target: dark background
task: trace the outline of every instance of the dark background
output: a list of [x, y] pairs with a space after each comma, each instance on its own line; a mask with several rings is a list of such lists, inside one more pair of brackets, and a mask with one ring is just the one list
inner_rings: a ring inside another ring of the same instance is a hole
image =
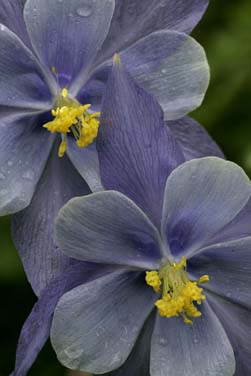
[[[212, 136], [221, 147], [227, 158], [241, 165], [251, 177], [251, 117], [250, 113], [251, 97], [251, 4], [250, 0], [212, 0], [208, 10], [203, 19], [192, 35], [202, 44], [206, 51], [211, 69], [211, 83], [205, 101], [201, 107], [191, 115], [205, 126]], [[7, 376], [13, 368], [16, 344], [21, 327], [36, 299], [26, 279], [21, 265], [11, 240], [9, 218], [0, 218], [0, 250], [1, 254], [0, 269], [0, 292], [1, 296], [0, 319], [0, 376]], [[42, 352], [29, 374], [35, 376], [58, 376], [65, 375], [66, 371], [58, 363], [49, 342]]]

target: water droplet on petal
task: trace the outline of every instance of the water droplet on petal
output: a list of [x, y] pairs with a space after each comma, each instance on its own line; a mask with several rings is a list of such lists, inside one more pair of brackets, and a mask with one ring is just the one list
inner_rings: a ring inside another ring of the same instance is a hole
[[29, 170], [25, 172], [22, 176], [24, 179], [33, 180], [34, 176], [34, 172], [31, 170]]
[[5, 31], [5, 26], [4, 25], [0, 25], [0, 27], [1, 31]]
[[71, 359], [76, 359], [78, 358], [82, 355], [83, 351], [82, 349], [67, 347], [64, 351], [68, 358], [69, 357]]
[[7, 163], [7, 165], [11, 167], [13, 165], [13, 161], [9, 160]]
[[166, 338], [164, 337], [160, 337], [159, 340], [160, 345], [165, 346], [166, 346], [168, 342]]
[[82, 6], [82, 7], [77, 9], [77, 14], [81, 17], [89, 17], [92, 13], [92, 6], [89, 4], [84, 5], [86, 6]]

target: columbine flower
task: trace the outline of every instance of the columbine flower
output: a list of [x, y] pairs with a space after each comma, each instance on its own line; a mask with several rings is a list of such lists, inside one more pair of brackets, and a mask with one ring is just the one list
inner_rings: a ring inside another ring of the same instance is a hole
[[197, 106], [203, 98], [208, 82], [208, 68], [204, 52], [201, 46], [183, 32], [190, 32], [205, 11], [208, 0], [179, 1], [179, 6], [172, 1], [72, 0], [26, 0], [1, 1], [0, 14], [0, 76], [1, 136], [0, 159], [0, 214], [4, 215], [26, 209], [14, 216], [13, 236], [29, 280], [38, 296], [50, 280], [58, 276], [69, 264], [69, 259], [62, 256], [54, 244], [51, 230], [58, 210], [69, 198], [101, 189], [98, 161], [95, 145], [91, 144], [95, 139], [99, 126], [100, 103], [114, 52], [121, 52], [121, 56], [131, 74], [159, 100], [165, 111], [167, 120], [179, 118]]
[[[129, 183], [126, 188], [133, 190], [139, 189], [142, 183], [144, 193], [153, 194], [149, 201], [157, 205], [156, 193], [164, 189], [164, 176], [168, 176], [172, 170], [187, 159], [208, 155], [223, 155], [217, 146], [197, 124], [189, 118], [185, 118], [177, 122], [168, 122], [172, 132], [163, 119], [163, 114], [158, 104], [143, 90], [135, 87], [123, 72], [122, 66], [117, 56], [117, 61], [111, 74], [110, 83], [107, 88], [106, 97], [102, 111], [104, 115], [100, 128], [105, 130], [98, 135], [98, 148], [102, 160], [103, 156], [106, 164], [107, 158], [113, 159], [113, 155], [118, 156], [119, 149], [124, 156], [117, 159], [116, 164], [120, 161], [120, 165], [106, 174], [119, 183], [124, 170], [126, 175], [125, 184]], [[78, 266], [79, 261], [76, 260], [76, 264], [47, 286], [24, 324], [20, 337], [17, 352], [14, 376], [24, 376], [36, 357], [49, 335], [53, 312], [59, 298], [69, 289], [80, 284], [81, 271], [83, 270], [83, 284], [90, 278], [94, 279], [98, 273], [111, 271], [111, 267], [105, 268], [103, 264], [97, 266], [87, 265], [87, 271], [92, 267], [93, 273], [84, 273], [83, 265]], [[156, 185], [150, 186], [144, 177], [162, 176], [163, 178], [155, 180]], [[128, 178], [138, 164], [139, 173]], [[104, 154], [103, 148], [110, 145], [110, 149]], [[108, 110], [112, 112], [113, 116], [106, 115]], [[155, 157], [158, 163], [153, 163]], [[143, 170], [146, 166], [146, 176]], [[201, 151], [204, 144], [205, 151]], [[103, 175], [105, 171], [102, 164]], [[116, 269], [113, 264], [112, 270]], [[173, 131], [178, 141], [173, 135]], [[111, 134], [107, 135], [108, 130]]]
[[[108, 84], [102, 115], [102, 123], [98, 143], [102, 181], [105, 187], [112, 190], [73, 199], [60, 211], [56, 225], [56, 235], [59, 246], [65, 254], [79, 260], [95, 262], [105, 265], [113, 264], [117, 270], [73, 289], [62, 296], [55, 310], [51, 333], [52, 343], [60, 361], [69, 368], [84, 370], [95, 374], [128, 375], [184, 375], [188, 376], [215, 375], [234, 375], [236, 366], [236, 375], [248, 374], [250, 367], [250, 286], [251, 256], [250, 218], [251, 184], [244, 172], [234, 163], [211, 157], [191, 160], [175, 168], [180, 162], [180, 150], [161, 119], [159, 108], [153, 100], [127, 78], [121, 68], [114, 71]], [[124, 106], [119, 106], [123, 92]]]

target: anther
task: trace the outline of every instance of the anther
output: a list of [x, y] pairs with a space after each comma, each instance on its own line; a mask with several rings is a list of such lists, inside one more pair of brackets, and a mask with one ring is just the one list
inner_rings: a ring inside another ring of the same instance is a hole
[[162, 297], [155, 302], [155, 305], [158, 309], [159, 314], [164, 317], [168, 318], [176, 316], [182, 316], [184, 323], [191, 325], [194, 322], [189, 318], [196, 318], [201, 316], [201, 312], [196, 307], [194, 303], [200, 305], [202, 300], [206, 299], [205, 295], [203, 295], [203, 289], [196, 284], [201, 283], [205, 283], [209, 281], [209, 276], [205, 275], [201, 276], [198, 281], [189, 281], [186, 271], [187, 264], [185, 257], [182, 257], [180, 262], [171, 264], [170, 262], [166, 263], [159, 271], [147, 271], [145, 279], [147, 284], [153, 288], [156, 293], [160, 292], [162, 289]]
[[[67, 147], [67, 134], [71, 132], [75, 138], [77, 146], [81, 148], [89, 146], [97, 136], [100, 122], [98, 118], [100, 116], [100, 112], [89, 113], [87, 110], [92, 106], [90, 104], [82, 105], [74, 99], [69, 98], [69, 95], [67, 87], [62, 89], [61, 94], [55, 101], [54, 107], [51, 111], [54, 119], [42, 126], [52, 133], [61, 133], [62, 141], [59, 147], [58, 156], [61, 157], [65, 154]], [[52, 68], [53, 73], [57, 73], [55, 67]]]

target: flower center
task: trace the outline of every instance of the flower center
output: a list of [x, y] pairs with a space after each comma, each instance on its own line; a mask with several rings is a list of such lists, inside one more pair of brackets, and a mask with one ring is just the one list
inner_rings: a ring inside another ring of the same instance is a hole
[[58, 157], [63, 157], [67, 149], [67, 134], [71, 132], [75, 137], [77, 146], [81, 148], [86, 147], [92, 143], [97, 136], [100, 122], [99, 120], [100, 112], [89, 113], [88, 110], [91, 106], [90, 104], [82, 105], [76, 100], [68, 97], [68, 88], [63, 88], [60, 96], [58, 96], [51, 111], [54, 119], [42, 126], [52, 133], [60, 133], [62, 140], [58, 152]]
[[158, 309], [160, 316], [169, 318], [175, 316], [181, 316], [186, 324], [192, 324], [192, 320], [188, 318], [193, 318], [201, 316], [201, 312], [195, 307], [194, 302], [200, 305], [202, 300], [206, 299], [205, 295], [202, 294], [203, 289], [197, 286], [198, 283], [205, 283], [209, 281], [209, 275], [204, 275], [196, 281], [190, 281], [187, 275], [186, 268], [186, 260], [184, 255], [179, 263], [170, 263], [169, 261], [158, 271], [147, 271], [145, 279], [147, 284], [153, 288], [156, 293], [162, 292], [162, 298], [156, 301], [155, 305]]

